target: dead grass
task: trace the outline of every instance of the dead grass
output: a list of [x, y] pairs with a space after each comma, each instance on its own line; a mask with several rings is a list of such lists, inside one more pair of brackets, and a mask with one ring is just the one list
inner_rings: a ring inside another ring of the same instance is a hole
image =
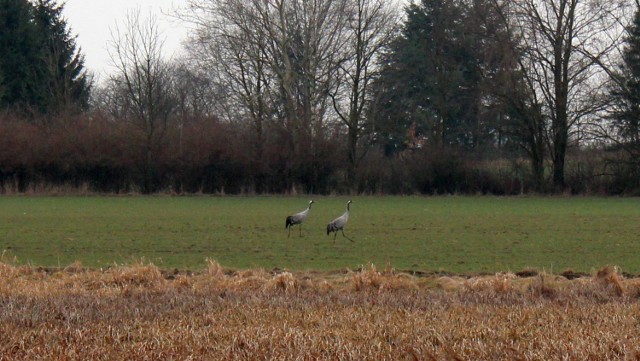
[[606, 266], [596, 272], [596, 279], [604, 286], [612, 289], [618, 296], [622, 296], [625, 291], [622, 280], [622, 278], [616, 266]]
[[640, 336], [637, 332], [640, 281], [623, 277], [616, 267], [605, 267], [591, 275], [569, 280], [562, 276], [538, 272], [522, 277], [509, 273], [475, 277], [434, 275], [418, 277], [387, 267], [380, 271], [372, 263], [356, 271], [330, 273], [227, 269], [210, 259], [204, 272], [190, 274], [178, 271], [163, 271], [151, 264], [140, 263], [101, 270], [86, 269], [77, 263], [56, 271], [0, 263], [0, 360], [126, 360], [290, 359], [463, 360], [471, 359], [516, 360], [566, 359], [571, 360], [640, 360]]

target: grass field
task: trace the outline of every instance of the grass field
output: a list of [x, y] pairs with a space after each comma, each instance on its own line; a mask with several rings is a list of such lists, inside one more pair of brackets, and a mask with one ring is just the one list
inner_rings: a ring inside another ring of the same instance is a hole
[[354, 197], [346, 233], [356, 241], [352, 243], [338, 235], [336, 242], [325, 233], [326, 223], [343, 213], [346, 197], [314, 197], [315, 203], [299, 238], [297, 226], [288, 239], [284, 226], [285, 217], [306, 207], [307, 197], [133, 197], [16, 197], [0, 197], [0, 247], [5, 259], [17, 259], [17, 263], [51, 267], [64, 267], [78, 260], [83, 266], [95, 268], [140, 261], [151, 262], [162, 268], [203, 269], [207, 259], [214, 259], [224, 266], [237, 269], [253, 268], [307, 270], [355, 269], [370, 262], [381, 267], [388, 265], [400, 270], [441, 271], [460, 273], [491, 273], [531, 268], [556, 273], [568, 269], [587, 273], [606, 264], [615, 264], [625, 272], [640, 274], [640, 204], [638, 198], [582, 198], [547, 197], [515, 198], [487, 197]]

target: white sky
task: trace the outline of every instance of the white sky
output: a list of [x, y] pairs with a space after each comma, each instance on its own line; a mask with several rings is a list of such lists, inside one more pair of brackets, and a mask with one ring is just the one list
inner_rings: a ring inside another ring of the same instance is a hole
[[115, 24], [122, 21], [128, 11], [140, 8], [140, 15], [144, 20], [152, 12], [157, 19], [159, 27], [165, 40], [165, 46], [164, 55], [169, 58], [181, 50], [181, 41], [187, 37], [187, 27], [178, 21], [166, 15], [170, 13], [172, 9], [179, 8], [182, 1], [178, 0], [66, 0], [63, 14], [73, 34], [78, 36], [77, 43], [85, 57], [85, 68], [95, 74], [97, 81], [104, 79], [106, 75], [114, 70], [108, 53], [108, 43], [111, 39], [110, 29], [115, 29]]

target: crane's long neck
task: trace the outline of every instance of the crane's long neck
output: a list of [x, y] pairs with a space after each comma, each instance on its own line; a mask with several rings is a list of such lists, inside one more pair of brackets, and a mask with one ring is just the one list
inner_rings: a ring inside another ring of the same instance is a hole
[[341, 217], [342, 217], [345, 222], [349, 219], [349, 210], [347, 207], [347, 209], [343, 214]]

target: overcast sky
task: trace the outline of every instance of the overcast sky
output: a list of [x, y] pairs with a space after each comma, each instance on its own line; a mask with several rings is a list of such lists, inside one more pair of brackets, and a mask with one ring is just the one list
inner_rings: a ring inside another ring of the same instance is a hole
[[169, 57], [180, 50], [180, 43], [187, 35], [187, 27], [166, 15], [173, 9], [180, 6], [181, 0], [67, 0], [64, 10], [64, 15], [73, 34], [78, 36], [77, 41], [85, 57], [85, 67], [97, 76], [97, 80], [104, 79], [106, 74], [113, 71], [107, 49], [107, 43], [111, 40], [110, 29], [115, 29], [115, 24], [126, 16], [127, 12], [140, 7], [142, 19], [147, 18], [150, 13], [155, 14], [161, 31], [166, 38], [165, 43], [165, 56]]

